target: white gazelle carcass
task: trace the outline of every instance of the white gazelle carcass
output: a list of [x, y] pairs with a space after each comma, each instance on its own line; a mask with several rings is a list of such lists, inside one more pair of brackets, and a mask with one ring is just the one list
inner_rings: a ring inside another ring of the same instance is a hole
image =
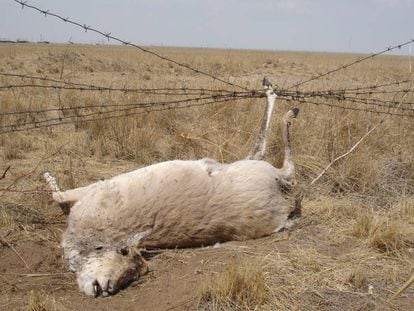
[[71, 270], [77, 273], [77, 281], [81, 291], [92, 296], [113, 294], [147, 272], [147, 264], [138, 251], [142, 248], [167, 248], [197, 246], [232, 240], [242, 240], [262, 237], [280, 230], [286, 226], [291, 210], [281, 192], [281, 187], [295, 185], [295, 170], [290, 148], [289, 126], [298, 113], [298, 109], [294, 108], [288, 111], [282, 120], [282, 129], [285, 148], [285, 155], [283, 167], [279, 169], [262, 160], [265, 151], [266, 135], [276, 96], [270, 83], [266, 79], [264, 82], [268, 103], [261, 130], [253, 150], [247, 159], [228, 164], [223, 164], [210, 159], [187, 161], [176, 160], [159, 163], [83, 187], [66, 191], [60, 191], [55, 179], [48, 173], [43, 174], [53, 192], [53, 199], [59, 203], [73, 202], [68, 218], [68, 226], [64, 234], [62, 245]]

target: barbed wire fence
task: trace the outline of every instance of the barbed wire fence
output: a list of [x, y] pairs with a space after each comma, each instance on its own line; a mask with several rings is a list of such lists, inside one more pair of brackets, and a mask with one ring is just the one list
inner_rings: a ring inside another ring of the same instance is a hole
[[[207, 87], [189, 88], [185, 87], [139, 88], [117, 87], [62, 80], [44, 76], [39, 76], [10, 72], [0, 72], [0, 76], [9, 81], [0, 85], [0, 92], [21, 89], [71, 90], [81, 92], [116, 92], [122, 94], [136, 94], [160, 96], [175, 96], [174, 100], [143, 101], [134, 103], [102, 104], [66, 106], [54, 108], [32, 109], [15, 109], [0, 112], [0, 135], [10, 133], [71, 124], [75, 124], [133, 116], [153, 112], [204, 106], [214, 104], [224, 104], [256, 98], [265, 97], [263, 90], [249, 89], [242, 85], [227, 81], [210, 73], [122, 39], [111, 34], [55, 13], [30, 5], [28, 1], [12, 0], [23, 7], [31, 9], [40, 13], [77, 27], [85, 31], [93, 32], [105, 38], [134, 48], [141, 52], [149, 54], [163, 62], [167, 62], [186, 69], [198, 75], [205, 76], [232, 89]], [[412, 78], [378, 83], [373, 85], [335, 89], [301, 91], [299, 88], [310, 82], [321, 79], [366, 61], [413, 43], [414, 39], [383, 49], [378, 52], [370, 54], [293, 84], [285, 88], [275, 88], [279, 98], [300, 103], [354, 111], [358, 111], [404, 118], [414, 118], [414, 102], [402, 102], [395, 99], [398, 94], [406, 95], [413, 93], [412, 85]], [[386, 94], [391, 95], [394, 99], [388, 99], [373, 97]], [[56, 112], [58, 116], [49, 117], [47, 112]]]
[[[31, 83], [0, 85], [0, 91], [22, 88], [40, 88], [60, 90], [93, 91], [103, 91], [129, 93], [137, 93], [149, 95], [180, 96], [198, 96], [191, 98], [186, 98], [179, 100], [162, 102], [127, 104], [80, 106], [47, 109], [3, 112], [0, 116], [12, 116], [22, 114], [40, 114], [50, 111], [76, 111], [76, 116], [54, 118], [38, 121], [12, 123], [0, 127], [0, 134], [45, 127], [49, 124], [53, 126], [78, 122], [93, 115], [109, 118], [115, 112], [120, 112], [121, 110], [101, 110], [109, 107], [120, 106], [124, 107], [123, 112], [129, 113], [134, 109], [145, 108], [147, 112], [152, 105], [151, 111], [160, 111], [164, 109], [173, 109], [173, 105], [178, 105], [182, 108], [194, 101], [210, 100], [207, 104], [212, 104], [217, 101], [236, 99], [256, 98], [264, 95], [263, 90], [249, 90], [245, 87], [222, 79], [209, 73], [114, 36], [109, 32], [104, 32], [84, 23], [78, 22], [41, 8], [28, 4], [29, 1], [13, 0], [23, 8], [28, 8], [80, 28], [86, 32], [90, 31], [105, 37], [108, 41], [112, 40], [137, 49], [142, 52], [147, 53], [163, 61], [169, 62], [232, 87], [233, 90], [200, 88], [129, 88], [125, 87], [119, 88], [59, 80], [46, 77], [33, 76], [16, 73], [0, 73], [4, 77], [12, 77], [31, 80]], [[400, 117], [414, 117], [413, 103], [405, 103], [397, 107], [397, 101], [372, 98], [373, 94], [387, 94], [408, 93], [413, 91], [407, 88], [395, 90], [380, 90], [384, 87], [406, 85], [412, 80], [395, 81], [376, 85], [338, 90], [329, 90], [306, 92], [300, 92], [298, 88], [309, 82], [322, 78], [396, 49], [399, 49], [414, 42], [412, 39], [350, 62], [296, 83], [284, 89], [277, 89], [278, 97], [288, 100], [293, 100], [303, 103], [315, 105], [326, 105], [332, 107], [358, 111], [363, 111], [381, 114], [388, 114]], [[100, 111], [86, 114], [79, 113], [79, 110], [85, 110], [99, 107]], [[359, 104], [366, 104], [365, 108], [343, 105], [344, 101]], [[314, 98], [334, 100], [337, 103], [317, 102], [308, 98]], [[48, 83], [44, 85], [33, 83], [33, 81]], [[76, 117], [76, 120], [69, 121], [66, 119]], [[242, 91], [237, 91], [233, 89], [242, 89]], [[294, 88], [297, 91], [289, 91]]]
[[[228, 102], [236, 100], [257, 98], [266, 96], [262, 90], [238, 91], [231, 91], [223, 89], [217, 89], [191, 88], [187, 89], [179, 88], [118, 88], [72, 82], [61, 82], [48, 78], [28, 75], [4, 73], [0, 73], [0, 76], [21, 78], [45, 82], [53, 82], [53, 84], [16, 84], [12, 83], [0, 86], [0, 90], [35, 88], [41, 88], [61, 90], [72, 90], [94, 92], [120, 92], [124, 94], [133, 93], [138, 93], [146, 95], [172, 95], [185, 97], [172, 100], [159, 100], [151, 102], [106, 104], [78, 105], [71, 106], [39, 109], [28, 109], [16, 111], [6, 111], [0, 112], [0, 117], [26, 115], [37, 117], [43, 117], [46, 112], [58, 112], [60, 117], [46, 118], [39, 120], [27, 120], [21, 119], [0, 126], [0, 134], [74, 123], [85, 121], [96, 121], [98, 117], [109, 119], [113, 116], [119, 118], [121, 112], [125, 115], [135, 115], [155, 111], [159, 111], [198, 106], [202, 106], [210, 104]], [[347, 110], [362, 111], [380, 114], [387, 114], [402, 117], [414, 118], [414, 102], [406, 102], [402, 104], [395, 100], [387, 100], [369, 97], [378, 94], [383, 94], [414, 93], [408, 86], [410, 80], [400, 80], [396, 81], [349, 89], [327, 90], [306, 92], [283, 90], [276, 91], [280, 98], [289, 101], [296, 101], [300, 103], [341, 108]], [[383, 88], [396, 85], [404, 87], [390, 90]], [[362, 104], [366, 107], [349, 106], [344, 103]], [[318, 103], [315, 99], [333, 100], [335, 103], [319, 101]], [[98, 111], [90, 112], [91, 109], [98, 109]], [[139, 108], [142, 112], [136, 113]], [[118, 108], [112, 110], [108, 108]]]

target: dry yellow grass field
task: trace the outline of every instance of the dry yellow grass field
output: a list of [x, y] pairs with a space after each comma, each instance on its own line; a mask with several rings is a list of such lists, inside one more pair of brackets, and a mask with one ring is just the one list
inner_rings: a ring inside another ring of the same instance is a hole
[[[167, 250], [150, 259], [150, 273], [114, 297], [95, 299], [86, 297], [78, 291], [74, 276], [66, 268], [59, 242], [67, 220], [46, 190], [41, 174], [46, 169], [54, 173], [63, 189], [77, 187], [149, 164], [172, 159], [214, 158], [223, 163], [245, 158], [258, 131], [266, 99], [255, 98], [182, 109], [160, 111], [91, 122], [77, 122], [56, 127], [0, 135], [0, 174], [10, 166], [0, 185], [0, 201], [0, 309], [61, 310], [83, 309], [168, 310], [410, 310], [414, 302], [414, 288], [409, 288], [391, 302], [387, 300], [414, 274], [414, 118], [390, 116], [348, 156], [334, 164], [306, 193], [301, 217], [291, 231], [252, 241], [224, 243], [220, 248]], [[229, 86], [126, 47], [116, 46], [1, 44], [0, 49], [0, 72], [11, 72], [121, 88], [189, 88], [230, 89]], [[297, 106], [302, 110], [292, 127], [292, 142], [297, 171], [298, 189], [303, 189], [334, 159], [347, 151], [383, 117], [376, 114], [286, 101], [279, 99], [274, 113], [266, 159], [275, 166], [281, 166], [283, 148], [279, 127], [279, 119], [290, 106]], [[254, 89], [260, 89], [262, 78], [266, 76], [280, 89], [355, 59], [358, 55], [315, 53], [166, 48], [153, 48], [158, 52], [224, 79]], [[151, 95], [104, 91], [98, 92], [32, 88], [0, 90], [0, 113], [55, 108], [161, 102], [184, 97], [174, 95]], [[363, 86], [409, 78], [407, 58], [395, 56], [381, 56], [356, 65], [327, 77], [305, 84], [301, 90], [337, 89]], [[76, 122], [76, 117], [64, 110], [32, 114], [0, 115], [0, 126], [64, 117]], [[401, 100], [402, 94], [369, 95], [381, 100]], [[24, 83], [21, 79], [0, 76], [0, 85]], [[406, 102], [414, 102], [413, 92], [404, 97]], [[76, 113], [81, 114], [96, 111], [91, 107]]]

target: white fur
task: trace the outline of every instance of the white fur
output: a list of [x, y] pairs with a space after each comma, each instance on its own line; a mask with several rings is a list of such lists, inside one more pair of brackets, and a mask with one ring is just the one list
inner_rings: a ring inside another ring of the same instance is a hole
[[[149, 248], [180, 247], [212, 244], [229, 240], [241, 240], [255, 238], [267, 235], [284, 227], [288, 213], [288, 206], [279, 189], [282, 171], [263, 161], [245, 160], [229, 164], [221, 164], [208, 159], [196, 161], [170, 161], [153, 165], [78, 189], [58, 193], [59, 202], [67, 200], [76, 201], [70, 212], [67, 229], [64, 235], [63, 246], [71, 268], [77, 272], [79, 288], [88, 295], [97, 295], [96, 284], [100, 286], [102, 294], [113, 293], [112, 288], [107, 289], [107, 284], [115, 282], [123, 275], [122, 271], [115, 273], [112, 268], [115, 263], [124, 257], [115, 256], [115, 250], [125, 247], [145, 247]], [[122, 270], [122, 265], [131, 270], [131, 261], [125, 260], [116, 264]]]

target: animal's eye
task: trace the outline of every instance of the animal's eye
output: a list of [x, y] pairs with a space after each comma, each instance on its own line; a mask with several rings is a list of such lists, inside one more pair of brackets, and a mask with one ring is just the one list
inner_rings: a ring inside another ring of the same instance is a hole
[[101, 246], [99, 246], [94, 249], [96, 250], [100, 250], [104, 247]]
[[120, 249], [119, 252], [122, 256], [127, 256], [129, 253], [129, 249], [126, 247], [124, 247]]

